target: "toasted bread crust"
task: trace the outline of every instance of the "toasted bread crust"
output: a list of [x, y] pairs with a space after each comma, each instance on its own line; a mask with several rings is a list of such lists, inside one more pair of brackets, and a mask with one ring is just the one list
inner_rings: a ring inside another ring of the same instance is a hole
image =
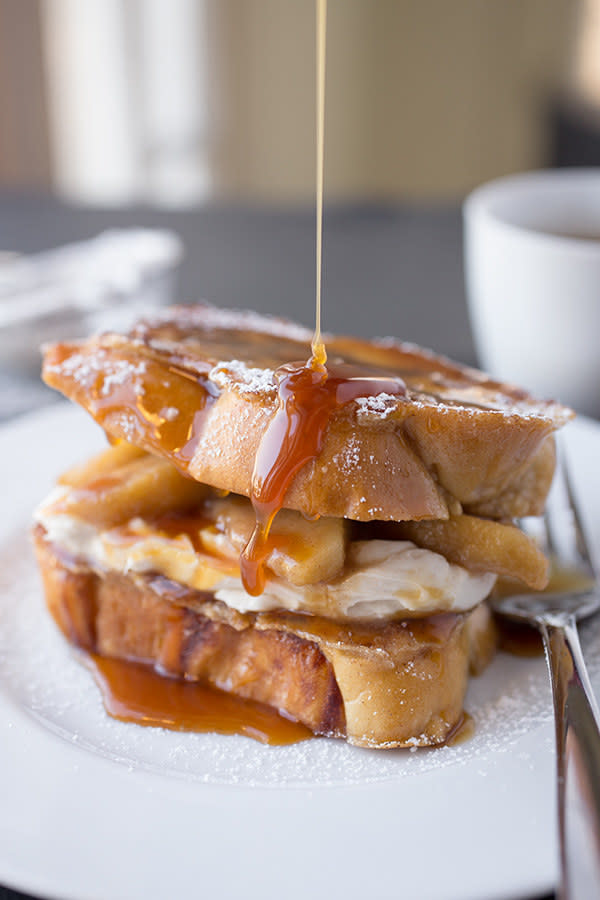
[[[457, 502], [470, 512], [499, 517], [539, 513], [549, 487], [553, 465], [552, 432], [569, 418], [571, 412], [553, 403], [537, 403], [521, 391], [412, 346], [392, 342], [378, 343], [326, 336], [329, 354], [371, 373], [384, 372], [401, 377], [408, 387], [405, 397], [379, 396], [366, 403], [352, 402], [338, 409], [330, 420], [319, 457], [298, 472], [287, 491], [283, 505], [307, 514], [345, 517], [357, 520], [412, 520], [448, 517], [449, 507]], [[273, 366], [307, 357], [310, 333], [290, 323], [206, 307], [174, 308], [151, 322], [141, 323], [128, 336], [109, 334], [78, 343], [54, 345], [46, 350], [43, 378], [89, 411], [109, 434], [168, 458], [199, 482], [249, 496], [256, 451], [278, 404]]]
[[144, 661], [176, 674], [218, 685], [240, 696], [264, 702], [307, 725], [316, 734], [344, 737], [355, 745], [373, 747], [441, 744], [460, 720], [470, 661], [480, 669], [491, 657], [495, 645], [492, 625], [484, 606], [468, 616], [446, 615], [430, 619], [348, 627], [317, 617], [286, 613], [238, 614], [209, 597], [158, 578], [95, 572], [88, 566], [66, 556], [45, 540], [43, 528], [36, 526], [34, 540], [49, 610], [69, 641], [87, 650], [111, 657]]

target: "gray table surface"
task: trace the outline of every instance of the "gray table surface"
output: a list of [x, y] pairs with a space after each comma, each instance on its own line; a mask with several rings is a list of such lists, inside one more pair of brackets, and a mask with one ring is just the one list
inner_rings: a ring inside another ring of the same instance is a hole
[[[314, 315], [315, 216], [311, 210], [275, 210], [229, 207], [170, 210], [148, 208], [104, 209], [68, 206], [51, 197], [0, 193], [0, 251], [34, 252], [93, 236], [104, 229], [118, 227], [155, 227], [172, 229], [180, 235], [187, 250], [178, 281], [178, 299], [187, 302], [203, 299], [223, 306], [245, 308], [287, 316], [312, 326]], [[424, 345], [471, 365], [476, 361], [465, 301], [462, 265], [462, 233], [459, 203], [450, 206], [425, 208], [356, 206], [327, 210], [324, 227], [323, 325], [327, 329], [366, 337], [392, 335]], [[23, 378], [0, 370], [0, 422], [58, 400], [34, 378]], [[26, 896], [0, 886], [0, 900], [15, 900]]]

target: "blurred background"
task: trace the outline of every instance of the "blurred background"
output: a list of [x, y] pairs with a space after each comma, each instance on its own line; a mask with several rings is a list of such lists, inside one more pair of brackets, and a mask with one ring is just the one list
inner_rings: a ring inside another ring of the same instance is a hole
[[[0, 186], [47, 189], [73, 201], [107, 205], [144, 201], [170, 205], [238, 199], [273, 204], [312, 203], [314, 188], [314, 11], [312, 0], [0, 0]], [[474, 185], [504, 173], [548, 165], [600, 161], [600, 0], [360, 0], [329, 0], [326, 179], [329, 200], [431, 200], [461, 196]]]

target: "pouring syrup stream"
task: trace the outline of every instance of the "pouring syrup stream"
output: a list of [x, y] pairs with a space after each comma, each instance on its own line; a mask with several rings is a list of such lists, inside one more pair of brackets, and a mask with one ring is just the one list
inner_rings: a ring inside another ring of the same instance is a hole
[[290, 482], [305, 463], [316, 457], [321, 449], [323, 435], [330, 413], [330, 403], [321, 404], [331, 392], [323, 391], [328, 375], [326, 367], [327, 355], [321, 332], [322, 246], [324, 136], [326, 37], [327, 0], [315, 0], [316, 24], [316, 301], [315, 329], [311, 345], [311, 356], [306, 365], [296, 364], [281, 367], [275, 374], [278, 383], [279, 405], [259, 448], [255, 462], [251, 497], [256, 516], [256, 525], [250, 540], [240, 558], [242, 581], [247, 592], [253, 595], [261, 594], [265, 586], [264, 561], [269, 552], [268, 537], [273, 518], [281, 507]]
[[311, 346], [312, 356], [309, 365], [313, 368], [324, 367], [327, 360], [326, 350], [321, 334], [322, 253], [323, 192], [324, 147], [325, 80], [327, 0], [316, 0], [316, 50], [317, 66], [316, 89], [316, 313], [315, 330]]
[[274, 372], [278, 388], [278, 406], [261, 441], [255, 460], [251, 492], [251, 497], [256, 517], [256, 524], [251, 538], [240, 557], [241, 578], [246, 591], [253, 596], [261, 594], [265, 586], [264, 564], [270, 550], [269, 533], [273, 519], [284, 504], [289, 487], [303, 467], [318, 457], [323, 449], [327, 428], [337, 410], [360, 397], [375, 396], [383, 392], [397, 395], [406, 393], [405, 383], [398, 378], [365, 377], [363, 372], [357, 373], [345, 366], [327, 366], [327, 355], [321, 332], [322, 238], [326, 35], [327, 0], [316, 0], [316, 40], [317, 62], [316, 118], [316, 322], [311, 347], [311, 356], [307, 363], [293, 363], [282, 366]]

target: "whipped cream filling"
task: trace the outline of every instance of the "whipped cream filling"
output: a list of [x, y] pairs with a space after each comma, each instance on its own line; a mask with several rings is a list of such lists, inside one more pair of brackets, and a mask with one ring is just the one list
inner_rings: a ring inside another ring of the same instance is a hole
[[346, 575], [330, 584], [296, 587], [277, 578], [268, 579], [263, 594], [257, 597], [248, 595], [238, 579], [226, 578], [216, 592], [217, 598], [239, 611], [269, 611], [282, 608], [299, 612], [310, 612], [352, 619], [389, 618], [404, 613], [421, 615], [449, 611], [469, 611], [487, 597], [495, 583], [496, 575], [492, 573], [473, 573], [446, 560], [442, 555], [419, 547], [408, 541], [367, 540], [354, 542], [349, 545]]
[[47, 540], [96, 569], [119, 572], [158, 573], [193, 589], [213, 592], [215, 597], [240, 612], [260, 612], [281, 609], [345, 619], [384, 619], [404, 614], [422, 615], [448, 611], [462, 612], [472, 609], [488, 595], [497, 577], [492, 573], [474, 573], [447, 561], [442, 555], [416, 546], [410, 541], [369, 540], [351, 542], [348, 546], [344, 573], [332, 582], [298, 586], [269, 573], [264, 592], [256, 597], [249, 595], [242, 586], [237, 561], [196, 550], [187, 535], [165, 536], [142, 520], [133, 520], [125, 526], [102, 531], [92, 524], [72, 516], [53, 512], [51, 508], [52, 495], [36, 513], [36, 520], [45, 528]]

